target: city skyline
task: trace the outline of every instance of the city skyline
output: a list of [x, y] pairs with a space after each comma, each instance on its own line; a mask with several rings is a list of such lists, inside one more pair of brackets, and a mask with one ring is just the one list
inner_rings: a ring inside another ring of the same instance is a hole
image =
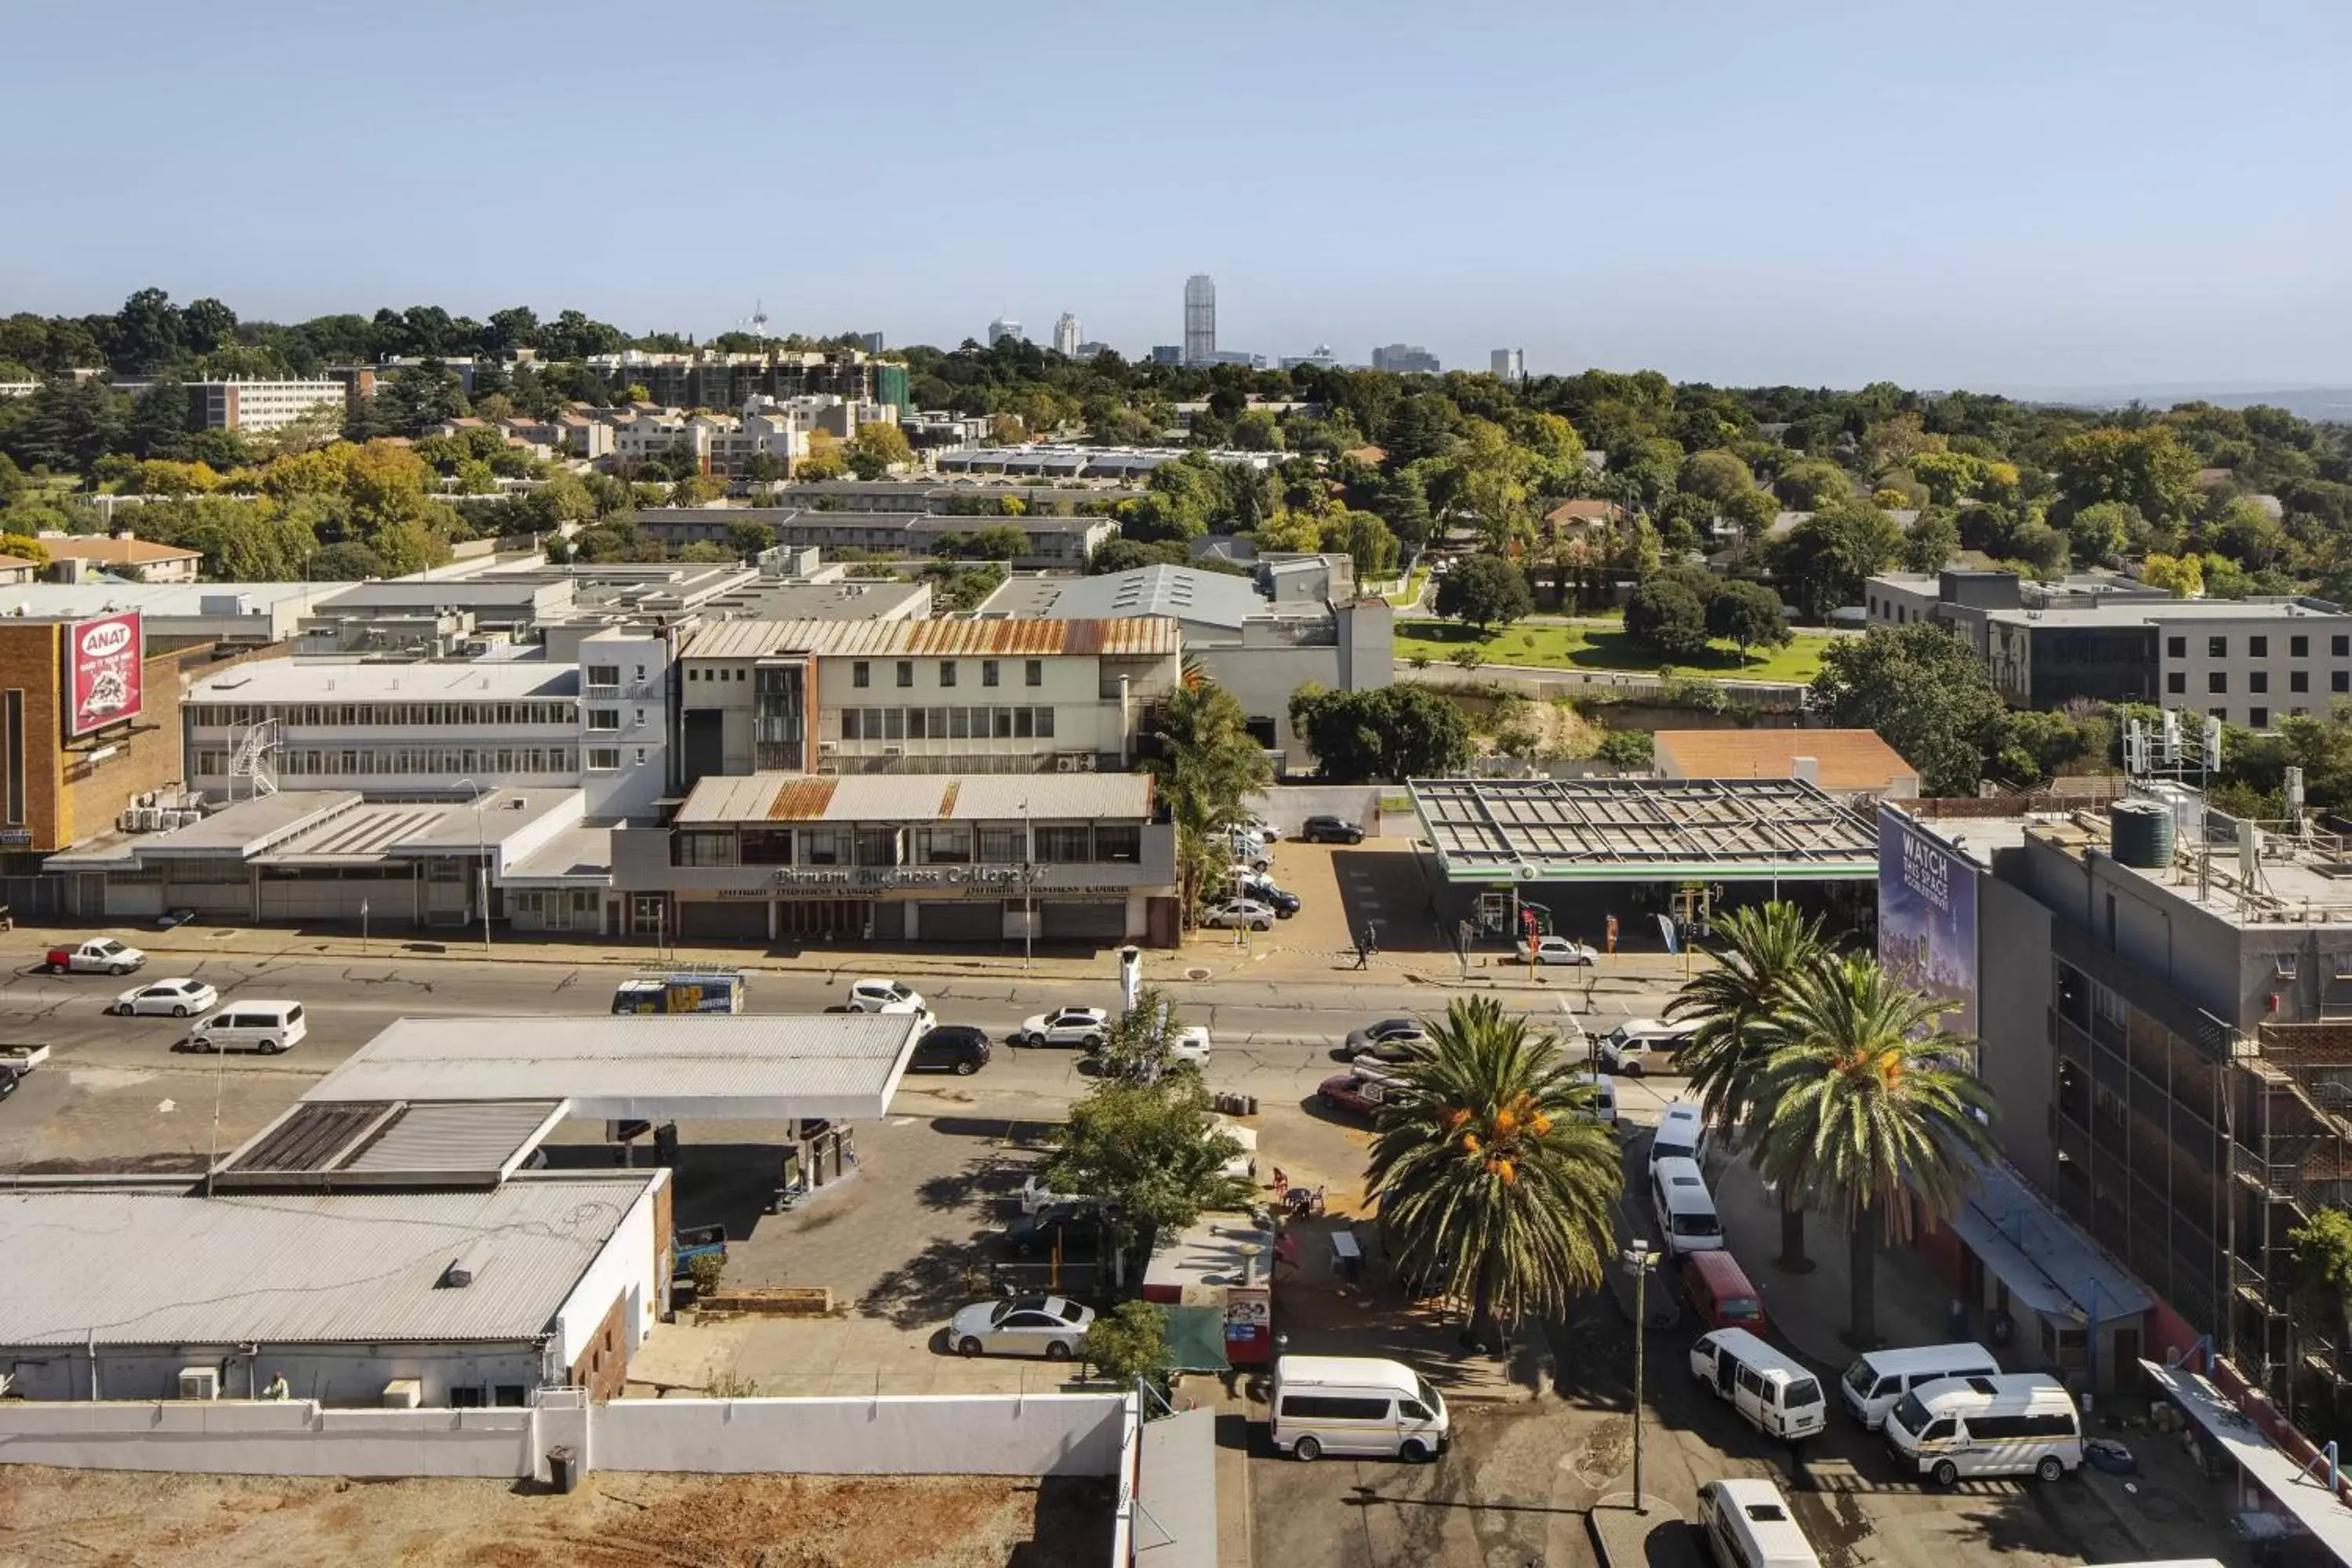
[[[45, 67], [18, 86], [26, 122], [75, 125], [74, 157], [24, 160], [11, 189], [22, 239], [0, 262], [0, 310], [102, 312], [148, 285], [276, 321], [431, 302], [479, 317], [513, 303], [573, 307], [635, 331], [724, 331], [760, 297], [781, 330], [829, 332], [883, 325], [892, 342], [954, 346], [999, 309], [1046, 322], [1066, 309], [1130, 355], [1179, 339], [1175, 287], [1193, 271], [1219, 279], [1218, 340], [1278, 358], [1331, 342], [1351, 362], [1392, 341], [1423, 343], [1447, 365], [1483, 366], [1496, 344], [1522, 345], [1531, 374], [1601, 366], [1740, 385], [2313, 384], [2352, 381], [2352, 176], [2318, 153], [2352, 134], [2341, 79], [2352, 53], [2352, 10], [2259, 0], [2245, 25], [2219, 30], [2180, 0], [2051, 8], [1992, 0], [1956, 38], [1933, 17], [1758, 13], [1706, 3], [1690, 16], [1473, 5], [1435, 26], [1378, 3], [1338, 30], [1314, 13], [1219, 6], [1170, 37], [1141, 16], [1055, 7], [985, 18], [939, 7], [887, 16], [833, 11], [794, 19], [796, 55], [887, 63], [887, 114], [798, 173], [793, 210], [734, 213], [724, 248], [651, 252], [636, 222], [586, 226], [530, 220], [561, 190], [528, 186], [494, 162], [430, 155], [393, 119], [348, 115], [352, 102], [393, 100], [482, 145], [547, 136], [548, 112], [604, 70], [631, 14], [592, 3], [550, 37], [529, 16], [425, 0], [398, 15], [317, 15], [275, 0], [244, 0], [236, 29], [152, 0], [110, 8], [40, 7], [13, 20], [12, 41]], [[1308, 216], [1297, 173], [1267, 163], [1250, 130], [1266, 79], [1317, 60], [1323, 133], [1410, 200], [1410, 216], [1374, 238]], [[943, 174], [936, 149], [953, 143], [982, 163], [1062, 143], [1066, 189], [1124, 188], [1172, 145], [1224, 174], [1179, 237], [1166, 224], [1105, 233], [1096, 203], [1007, 204], [983, 182]], [[333, 122], [336, 132], [275, 142], [268, 178], [227, 201], [154, 151], [216, 113], [231, 67], [287, 123]], [[1140, 94], [1073, 139], [1074, 98], [992, 89], [1048, 44], [1101, 58], [1144, 59], [1180, 92]], [[814, 241], [807, 211], [872, 222], [911, 196], [954, 250]], [[2097, 154], [2177, 122], [2180, 82], [2261, 81], [2210, 133], [2167, 136], [2162, 154]], [[508, 67], [496, 95], [404, 63], [415, 35], [445, 25]], [[590, 163], [600, 189], [657, 189], [667, 159], [650, 137], [599, 141]], [[1496, 63], [1549, 57], [1588, 62], [1574, 94], [1496, 93]], [[499, 216], [460, 246], [439, 226], [385, 219], [463, 206]], [[778, 36], [772, 13], [725, 6], [706, 20], [759, 41]], [[325, 200], [364, 169], [369, 201]], [[1448, 128], [1480, 125], [1474, 158]], [[1640, 167], [1671, 177], [1595, 179]]]

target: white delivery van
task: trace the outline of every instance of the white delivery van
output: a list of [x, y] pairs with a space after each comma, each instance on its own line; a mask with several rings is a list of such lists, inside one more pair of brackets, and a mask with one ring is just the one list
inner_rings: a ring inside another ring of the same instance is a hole
[[1727, 1479], [1707, 1482], [1698, 1489], [1699, 1525], [1720, 1568], [1820, 1568], [1820, 1561], [1777, 1488], [1769, 1480]]
[[250, 1050], [278, 1055], [301, 1041], [308, 1035], [305, 1010], [299, 1003], [289, 1000], [243, 1000], [223, 1006], [191, 1028], [188, 1047], [194, 1051]]
[[1826, 1402], [1818, 1378], [1803, 1366], [1745, 1329], [1722, 1329], [1702, 1335], [1690, 1352], [1690, 1368], [1695, 1378], [1711, 1388], [1762, 1433], [1793, 1442], [1821, 1433], [1826, 1426]]
[[1869, 1430], [1877, 1430], [1902, 1395], [1923, 1384], [1956, 1377], [1998, 1375], [2002, 1369], [1989, 1351], [1973, 1343], [1880, 1350], [1864, 1353], [1847, 1369], [1841, 1382], [1841, 1399], [1849, 1412]]
[[1325, 1454], [1392, 1456], [1416, 1460], [1433, 1458], [1446, 1447], [1449, 1415], [1440, 1394], [1428, 1382], [1401, 1362], [1377, 1358], [1284, 1355], [1276, 1358], [1270, 1399], [1274, 1447], [1304, 1461]]
[[1667, 1104], [1652, 1142], [1648, 1158], [1653, 1165], [1670, 1157], [1690, 1159], [1704, 1166], [1711, 1145], [1711, 1134], [1703, 1119], [1702, 1108], [1694, 1102], [1677, 1100]]
[[2065, 1387], [2052, 1376], [2038, 1373], [1963, 1377], [1923, 1384], [1902, 1397], [1885, 1420], [1883, 1431], [1899, 1466], [1948, 1487], [1961, 1479], [2032, 1474], [2045, 1481], [2055, 1481], [2082, 1465], [2083, 1447], [2076, 1408]]
[[1725, 1245], [1719, 1216], [1696, 1160], [1673, 1158], [1656, 1162], [1651, 1168], [1652, 1199], [1669, 1259], [1676, 1259], [1694, 1252], [1722, 1249]]
[[1579, 1081], [1592, 1085], [1591, 1113], [1594, 1118], [1608, 1126], [1613, 1132], [1620, 1129], [1619, 1112], [1612, 1078], [1605, 1073], [1580, 1072], [1576, 1075]]

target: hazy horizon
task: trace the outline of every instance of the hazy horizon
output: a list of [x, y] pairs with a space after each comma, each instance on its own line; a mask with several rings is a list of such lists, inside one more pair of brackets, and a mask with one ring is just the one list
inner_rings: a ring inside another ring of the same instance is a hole
[[509, 304], [577, 308], [631, 331], [725, 331], [763, 300], [778, 331], [863, 330], [950, 349], [1008, 312], [1042, 342], [1062, 310], [1129, 356], [1178, 340], [1184, 277], [1216, 278], [1220, 348], [1366, 362], [1375, 342], [1423, 343], [1452, 368], [1484, 369], [1492, 348], [1523, 347], [1530, 372], [1646, 368], [1715, 384], [2067, 389], [2174, 386], [2275, 391], [2352, 384], [2352, 208], [2339, 149], [2352, 131], [2352, 7], [2256, 1], [2221, 26], [2178, 0], [2029, 6], [2000, 0], [1953, 18], [1840, 4], [1758, 11], [1705, 0], [1672, 13], [1482, 4], [1432, 16], [1391, 5], [1196, 5], [1180, 20], [1055, 4], [991, 15], [917, 3], [883, 13], [720, 5], [680, 19], [593, 4], [542, 18], [425, 0], [393, 12], [341, 14], [275, 1], [200, 10], [129, 0], [111, 8], [46, 7], [15, 16], [20, 125], [55, 127], [49, 149], [17, 162], [0, 312], [100, 313], [145, 285], [275, 320], [430, 303], [478, 318]]

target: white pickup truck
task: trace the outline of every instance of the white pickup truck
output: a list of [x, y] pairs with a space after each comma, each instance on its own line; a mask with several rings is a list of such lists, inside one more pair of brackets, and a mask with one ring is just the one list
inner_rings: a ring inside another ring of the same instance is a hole
[[0, 1072], [10, 1072], [21, 1077], [48, 1060], [50, 1047], [45, 1044], [0, 1044]]
[[51, 973], [94, 973], [116, 975], [127, 974], [143, 966], [148, 956], [142, 951], [112, 938], [98, 938], [72, 945], [50, 948], [46, 956], [46, 967]]

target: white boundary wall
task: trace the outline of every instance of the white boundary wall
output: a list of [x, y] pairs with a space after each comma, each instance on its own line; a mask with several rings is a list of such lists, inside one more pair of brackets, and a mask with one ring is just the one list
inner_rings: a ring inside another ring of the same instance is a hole
[[823, 1474], [986, 1474], [1029, 1476], [1110, 1476], [1120, 1468], [1127, 1396], [1108, 1394], [981, 1396], [934, 1395], [867, 1398], [619, 1401], [597, 1406], [593, 1425], [593, 1463], [597, 1469], [625, 1471], [772, 1472]]
[[535, 1472], [539, 1412], [526, 1408], [397, 1410], [326, 1409], [309, 1400], [260, 1402], [97, 1404], [50, 1402], [0, 1403], [0, 1463], [109, 1469], [353, 1477], [520, 1477]]

